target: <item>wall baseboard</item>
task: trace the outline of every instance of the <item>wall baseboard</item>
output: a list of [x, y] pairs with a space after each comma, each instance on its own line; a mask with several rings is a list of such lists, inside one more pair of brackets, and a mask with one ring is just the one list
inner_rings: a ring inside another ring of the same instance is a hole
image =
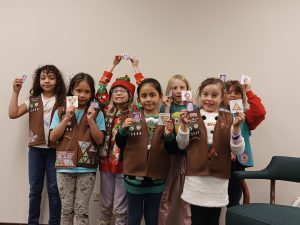
[[[0, 222], [0, 225], [27, 225], [27, 223], [10, 223]], [[47, 225], [45, 224], [40, 224], [43, 225]]]

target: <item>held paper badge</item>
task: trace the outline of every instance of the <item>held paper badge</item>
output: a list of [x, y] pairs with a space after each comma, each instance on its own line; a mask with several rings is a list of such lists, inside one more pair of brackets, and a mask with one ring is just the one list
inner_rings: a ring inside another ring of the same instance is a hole
[[91, 101], [90, 104], [90, 106], [94, 108], [95, 109], [99, 109], [99, 103], [96, 101]]
[[128, 53], [123, 53], [122, 56], [122, 58], [126, 60], [130, 59], [130, 57]]
[[23, 84], [26, 80], [27, 78], [27, 75], [23, 75], [21, 78]]
[[67, 96], [66, 99], [67, 104], [67, 108], [69, 108], [71, 106], [75, 106], [77, 109], [78, 105], [78, 96]]
[[226, 81], [226, 75], [225, 74], [221, 74], [219, 78], [221, 80], [222, 80], [223, 83], [227, 82]]
[[193, 103], [191, 102], [187, 102], [186, 107], [187, 107], [187, 111], [192, 112], [194, 108]]
[[182, 101], [189, 101], [192, 97], [192, 92], [190, 91], [182, 91], [181, 95], [182, 93]]
[[238, 100], [231, 100], [229, 101], [230, 105], [230, 109], [231, 113], [236, 113], [243, 112], [243, 103], [241, 99], [236, 99]]
[[139, 112], [133, 112], [133, 118], [135, 123], [139, 123], [142, 119], [141, 117], [141, 113]]
[[159, 125], [166, 125], [166, 122], [169, 118], [170, 120], [170, 113], [159, 113], [158, 124]]
[[251, 78], [243, 74], [242, 75], [241, 82], [240, 82], [242, 85], [247, 84], [249, 85], [251, 80]]

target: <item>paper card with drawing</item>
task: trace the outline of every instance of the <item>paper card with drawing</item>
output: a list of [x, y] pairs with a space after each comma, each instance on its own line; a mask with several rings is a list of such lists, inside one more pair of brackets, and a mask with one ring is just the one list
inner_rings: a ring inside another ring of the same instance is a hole
[[239, 83], [243, 84], [241, 85], [248, 84], [249, 86], [251, 79], [250, 77], [243, 74], [242, 75], [241, 82]]
[[192, 99], [192, 91], [182, 91], [182, 95], [181, 98], [182, 96], [182, 101], [188, 101]]
[[23, 75], [21, 78], [23, 84], [26, 80], [27, 78], [27, 75]]
[[123, 53], [122, 56], [123, 59], [127, 60], [131, 58], [129, 54], [127, 53]]
[[133, 118], [135, 123], [138, 123], [142, 121], [142, 119], [141, 112], [133, 112]]
[[231, 114], [232, 113], [236, 113], [245, 111], [243, 109], [243, 104], [242, 99], [237, 99], [235, 100], [231, 100], [229, 101], [230, 107]]
[[158, 124], [159, 125], [165, 125], [167, 120], [170, 119], [170, 113], [159, 113]]
[[67, 108], [69, 108], [69, 107], [74, 105], [77, 109], [78, 105], [78, 96], [67, 96], [66, 99], [67, 104]]
[[219, 78], [221, 80], [222, 80], [223, 83], [227, 82], [226, 81], [226, 75], [225, 74], [221, 74]]
[[99, 103], [96, 101], [91, 101], [90, 104], [90, 106], [94, 108], [95, 109], [99, 109]]

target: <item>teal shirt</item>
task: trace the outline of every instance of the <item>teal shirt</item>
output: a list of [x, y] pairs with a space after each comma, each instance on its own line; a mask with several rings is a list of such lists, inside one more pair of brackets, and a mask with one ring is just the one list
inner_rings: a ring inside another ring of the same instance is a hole
[[253, 167], [254, 165], [253, 157], [252, 152], [250, 141], [251, 132], [250, 131], [245, 120], [244, 120], [241, 125], [240, 127], [241, 129], [241, 133], [244, 139], [245, 143], [245, 147], [244, 152], [236, 156], [241, 164], [246, 167]]

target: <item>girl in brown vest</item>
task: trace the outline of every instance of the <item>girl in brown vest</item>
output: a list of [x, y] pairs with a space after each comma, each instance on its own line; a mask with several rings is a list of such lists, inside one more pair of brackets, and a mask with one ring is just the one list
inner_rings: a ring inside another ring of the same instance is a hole
[[74, 104], [66, 108], [61, 106], [55, 113], [51, 125], [50, 141], [57, 141], [56, 163], [57, 171], [57, 181], [62, 204], [61, 219], [61, 225], [72, 225], [75, 217], [78, 225], [85, 225], [89, 224], [88, 213], [89, 200], [94, 186], [99, 157], [97, 147], [103, 142], [105, 127], [103, 113], [96, 108], [94, 103], [90, 105], [95, 96], [94, 80], [89, 74], [79, 73], [71, 79], [68, 91], [68, 96], [78, 96], [78, 106], [76, 109]]
[[55, 145], [48, 140], [50, 124], [54, 112], [58, 106], [63, 105], [66, 92], [66, 88], [60, 71], [53, 65], [45, 65], [36, 70], [33, 77], [33, 85], [30, 91], [30, 98], [22, 104], [18, 106], [18, 97], [23, 84], [27, 76], [23, 75], [23, 78], [16, 78], [13, 83], [13, 91], [9, 107], [9, 118], [14, 119], [20, 117], [29, 111], [29, 128], [30, 132], [29, 139], [29, 151], [28, 155], [29, 165], [29, 182], [30, 186], [29, 201], [29, 211], [28, 224], [39, 224], [40, 212], [41, 196], [43, 188], [45, 173], [46, 173], [49, 204], [49, 225], [60, 225], [60, 211], [61, 205], [57, 187], [55, 163]]
[[125, 179], [125, 186], [128, 196], [128, 225], [139, 225], [143, 216], [147, 225], [157, 225], [158, 221], [158, 210], [162, 193], [164, 188], [164, 181], [168, 173], [169, 165], [169, 158], [168, 153], [177, 153], [177, 144], [173, 133], [174, 127], [172, 120], [168, 119], [165, 125], [158, 126], [158, 120], [159, 110], [162, 98], [162, 92], [161, 87], [158, 81], [151, 78], [147, 78], [142, 81], [137, 90], [138, 95], [138, 99], [144, 109], [131, 112], [128, 118], [126, 118], [116, 136], [116, 143], [120, 148], [124, 154], [123, 167]]
[[237, 113], [234, 118], [229, 112], [221, 111], [220, 107], [224, 94], [224, 84], [220, 79], [212, 78], [204, 80], [198, 90], [199, 98], [201, 109], [193, 112], [183, 111], [181, 115], [181, 122], [177, 137], [178, 145], [181, 149], [186, 149], [187, 154], [186, 165], [186, 174], [183, 191], [181, 198], [191, 204], [192, 225], [218, 225], [221, 209], [228, 204], [228, 184], [230, 175], [231, 155], [231, 151], [235, 153], [241, 153], [244, 149], [245, 143], [241, 134], [240, 125], [245, 117], [244, 113]]

